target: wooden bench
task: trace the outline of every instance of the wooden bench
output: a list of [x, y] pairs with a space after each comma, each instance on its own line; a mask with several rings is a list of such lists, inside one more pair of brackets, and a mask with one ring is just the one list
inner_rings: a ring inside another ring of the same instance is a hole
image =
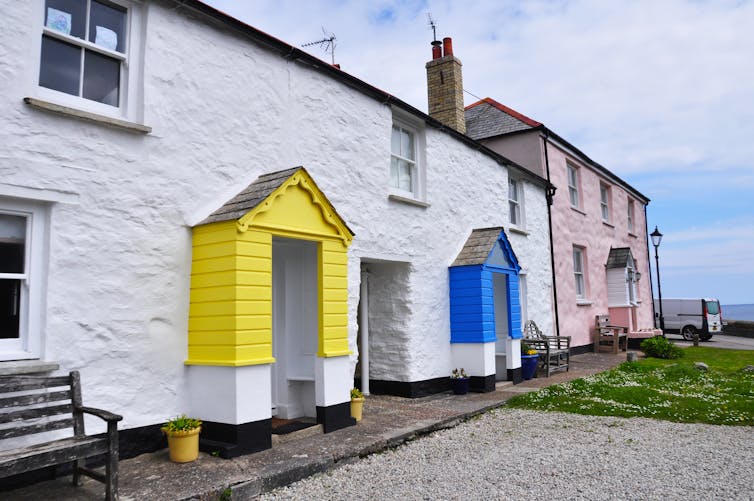
[[[106, 484], [105, 492], [107, 500], [117, 500], [118, 476], [118, 441], [117, 422], [121, 420], [122, 416], [98, 409], [83, 407], [82, 402], [79, 371], [73, 371], [68, 376], [52, 377], [26, 376], [0, 376], [0, 440], [22, 437], [72, 428], [72, 436], [54, 439], [41, 443], [0, 451], [0, 478], [60, 464], [71, 463], [73, 468], [73, 486], [80, 485], [81, 473]], [[107, 434], [87, 437], [84, 430], [84, 413], [95, 415], [107, 422]], [[105, 474], [88, 469], [84, 464], [84, 458], [107, 454]]]
[[525, 323], [523, 333], [523, 341], [530, 345], [534, 349], [536, 349], [539, 355], [539, 368], [545, 371], [547, 378], [553, 372], [563, 370], [568, 371], [570, 362], [570, 348], [571, 336], [547, 336], [542, 333], [534, 321], [530, 320]]
[[596, 322], [595, 352], [611, 352], [616, 354], [620, 351], [627, 351], [628, 327], [611, 325], [609, 323], [609, 315], [596, 315]]

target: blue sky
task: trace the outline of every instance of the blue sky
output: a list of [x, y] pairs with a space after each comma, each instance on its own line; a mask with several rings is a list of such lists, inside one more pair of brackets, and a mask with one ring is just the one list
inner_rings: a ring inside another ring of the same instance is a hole
[[[427, 23], [427, 11], [436, 21], [438, 38], [452, 36], [455, 55], [462, 60], [466, 105], [488, 96], [543, 123], [649, 197], [648, 220], [650, 233], [656, 224], [665, 236], [659, 250], [663, 297], [714, 296], [726, 304], [754, 303], [754, 134], [754, 1], [611, 0], [441, 1], [256, 1], [206, 0], [211, 5], [297, 47], [322, 38], [323, 30], [336, 36], [335, 60], [344, 70], [426, 111], [426, 77], [424, 63], [430, 59], [432, 33]], [[304, 49], [329, 62], [331, 56], [315, 46]]]

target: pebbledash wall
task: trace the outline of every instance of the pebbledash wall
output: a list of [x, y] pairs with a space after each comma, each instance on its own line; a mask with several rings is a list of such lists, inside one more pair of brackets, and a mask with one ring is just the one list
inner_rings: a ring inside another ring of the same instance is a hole
[[[30, 314], [37, 317], [39, 349], [28, 357], [58, 363], [62, 371], [81, 370], [85, 403], [125, 415], [121, 429], [152, 427], [175, 414], [202, 410], [191, 406], [187, 335], [189, 314], [193, 227], [262, 175], [302, 165], [355, 235], [347, 253], [349, 374], [354, 375], [358, 358], [358, 310], [362, 268], [374, 275], [370, 317], [387, 308], [398, 317], [393, 325], [381, 325], [376, 319], [370, 338], [370, 379], [408, 383], [448, 377], [453, 366], [450, 341], [448, 269], [474, 228], [508, 225], [508, 169], [492, 154], [438, 128], [427, 117], [396, 100], [389, 100], [364, 83], [333, 78], [334, 68], [317, 69], [288, 57], [263, 46], [239, 26], [211, 19], [185, 5], [165, 0], [142, 3], [143, 83], [140, 108], [149, 133], [136, 132], [45, 110], [24, 103], [24, 98], [35, 94], [38, 65], [33, 47], [38, 46], [40, 2], [3, 2], [7, 28], [0, 33], [0, 79], [4, 91], [0, 106], [0, 203], [22, 201], [34, 204], [44, 213], [44, 265], [36, 272], [43, 299]], [[506, 233], [525, 276], [524, 315], [536, 319], [543, 331], [552, 332], [551, 270], [544, 182], [531, 175], [525, 185], [527, 231]], [[424, 130], [426, 178], [424, 203], [410, 203], [389, 197], [391, 127], [396, 114]], [[97, 422], [86, 423], [92, 432], [99, 431]]]

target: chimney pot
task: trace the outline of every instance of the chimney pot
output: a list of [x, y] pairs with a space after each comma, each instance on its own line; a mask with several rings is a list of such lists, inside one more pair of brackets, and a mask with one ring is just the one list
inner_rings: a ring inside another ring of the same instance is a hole
[[450, 37], [446, 37], [444, 38], [443, 39], [443, 50], [444, 56], [453, 56], [452, 38]]
[[442, 57], [442, 42], [441, 42], [437, 40], [433, 40], [435, 41], [431, 42], [432, 48], [432, 59], [438, 59]]

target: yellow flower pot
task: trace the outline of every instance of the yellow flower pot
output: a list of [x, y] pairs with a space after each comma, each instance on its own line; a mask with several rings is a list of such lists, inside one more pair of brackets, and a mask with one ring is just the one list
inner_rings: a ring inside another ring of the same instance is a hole
[[351, 398], [351, 416], [359, 423], [362, 419], [363, 403], [364, 405], [365, 398]]
[[179, 463], [191, 462], [198, 458], [199, 448], [199, 435], [201, 427], [192, 430], [173, 432], [166, 432], [168, 439], [169, 455], [171, 461]]

